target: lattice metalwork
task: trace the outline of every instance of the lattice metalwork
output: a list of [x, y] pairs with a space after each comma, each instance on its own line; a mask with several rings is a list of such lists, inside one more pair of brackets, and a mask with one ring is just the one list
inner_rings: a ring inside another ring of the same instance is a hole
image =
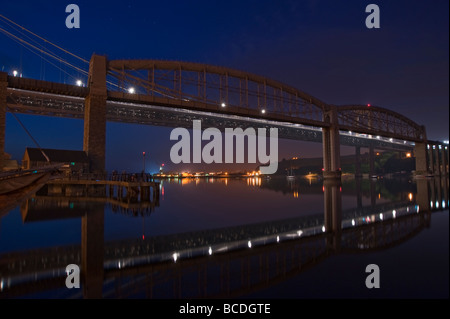
[[[146, 61], [109, 61], [107, 116], [109, 120], [136, 123], [170, 125], [179, 124], [180, 117], [171, 115], [175, 109], [180, 110], [187, 114], [193, 110], [203, 112], [212, 116], [226, 116], [228, 120], [262, 119], [290, 125], [304, 125], [317, 129], [331, 126], [326, 116], [336, 111], [339, 130], [365, 134], [370, 138], [379, 136], [404, 141], [421, 142], [426, 140], [425, 128], [402, 115], [381, 107], [361, 105], [332, 106], [296, 89], [266, 78], [230, 69], [200, 64], [144, 60]], [[7, 104], [10, 111], [23, 113], [80, 118], [84, 117], [84, 99], [88, 94], [90, 88], [23, 78], [8, 77]], [[157, 108], [160, 105], [165, 110], [150, 110], [145, 108]], [[134, 94], [129, 92], [129, 88], [135, 88]], [[155, 122], [151, 119], [165, 117]]]
[[148, 60], [117, 60], [108, 62], [109, 83], [108, 90], [123, 93], [132, 100], [136, 94], [151, 97], [151, 101], [163, 105], [173, 105], [212, 110], [217, 112], [268, 118], [274, 118], [289, 117], [305, 124], [318, 124], [323, 122], [323, 112], [326, 107], [325, 103], [301, 91], [276, 81], [252, 74], [227, 68], [194, 63]]
[[382, 136], [413, 141], [422, 141], [426, 139], [424, 127], [421, 126], [411, 120], [400, 114], [381, 107], [354, 105], [349, 105], [347, 106], [338, 106], [337, 108], [339, 124], [339, 129], [344, 130], [353, 131], [361, 133], [371, 134], [373, 137], [378, 136]]

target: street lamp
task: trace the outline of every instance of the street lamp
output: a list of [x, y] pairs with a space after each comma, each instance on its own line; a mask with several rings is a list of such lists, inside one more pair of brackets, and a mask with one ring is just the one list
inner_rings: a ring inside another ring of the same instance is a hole
[[145, 154], [146, 156], [145, 150], [143, 153], [142, 151], [143, 157], [143, 171], [145, 174]]
[[17, 70], [13, 70], [13, 75], [15, 78], [18, 74], [18, 71]]

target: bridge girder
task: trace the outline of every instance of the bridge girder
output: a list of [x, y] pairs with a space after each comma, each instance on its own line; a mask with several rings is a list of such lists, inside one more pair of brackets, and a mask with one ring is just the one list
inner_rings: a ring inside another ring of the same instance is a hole
[[[339, 130], [375, 136], [384, 136], [414, 142], [427, 142], [425, 127], [400, 114], [382, 107], [361, 105], [347, 105], [337, 106], [329, 105], [299, 90], [283, 84], [257, 75], [226, 68], [194, 63], [148, 60], [108, 60], [108, 71], [118, 80], [111, 90], [111, 76], [107, 77], [108, 95], [108, 104], [112, 101], [134, 104], [141, 104], [145, 107], [150, 105], [216, 113], [320, 127], [330, 127], [324, 116], [332, 107], [337, 109]], [[70, 113], [71, 101], [63, 105], [61, 110], [57, 109], [58, 96], [64, 96], [63, 100], [68, 100], [72, 97], [86, 98], [89, 92], [88, 88], [77, 86], [9, 76], [7, 80], [8, 84], [8, 106], [18, 105], [27, 106], [30, 113], [53, 116], [43, 106], [48, 106], [54, 109], [53, 114]], [[189, 90], [189, 85], [197, 86], [204, 85], [212, 92], [205, 99]], [[40, 92], [50, 95], [45, 99], [41, 99], [42, 111], [33, 101], [33, 92]], [[181, 77], [180, 72], [194, 72], [201, 79], [201, 83], [192, 77]], [[139, 78], [138, 74], [133, 73], [143, 70], [152, 75], [151, 80]], [[141, 88], [134, 95], [125, 90], [130, 86], [136, 84]], [[13, 89], [22, 90], [20, 96], [23, 103], [10, 100], [19, 96], [19, 90], [12, 94]], [[27, 93], [22, 91], [29, 91], [30, 101], [25, 102]], [[253, 84], [239, 87], [244, 82]], [[228, 90], [228, 105], [225, 101]], [[168, 85], [170, 78], [171, 86]]]
[[233, 69], [205, 64], [173, 61], [143, 60], [114, 60], [108, 62], [108, 73], [111, 77], [109, 83], [112, 90], [111, 98], [117, 97], [116, 93], [126, 93], [118, 97], [135, 99], [136, 95], [127, 93], [131, 85], [141, 97], [146, 96], [148, 101], [150, 96], [153, 103], [180, 104], [188, 108], [193, 107], [210, 110], [220, 113], [234, 113], [238, 115], [250, 115], [257, 118], [270, 118], [283, 116], [288, 118], [319, 123], [323, 122], [323, 112], [329, 107], [326, 103], [304, 92], [280, 82], [257, 75]]
[[398, 113], [388, 109], [376, 106], [358, 105], [345, 105], [336, 107], [338, 111], [339, 125], [340, 129], [373, 135], [390, 137], [417, 142], [421, 142], [426, 140], [426, 136], [425, 127], [418, 124], [406, 117]]
[[[205, 127], [216, 127], [220, 129], [240, 127], [244, 129], [249, 127], [260, 128], [278, 127], [280, 138], [315, 142], [322, 142], [322, 130], [317, 126], [308, 126], [292, 123], [284, 124], [280, 121], [274, 122], [256, 120], [251, 122], [249, 118], [224, 115], [214, 115], [210, 112], [190, 111], [184, 111], [179, 108], [162, 107], [154, 105], [118, 102], [118, 101], [107, 101], [106, 116], [107, 121], [135, 124], [174, 127], [192, 128], [192, 120], [201, 120]], [[84, 119], [84, 101], [83, 97], [55, 95], [48, 93], [35, 92], [10, 89], [7, 101], [8, 110], [19, 113], [80, 119]], [[389, 141], [357, 137], [357, 135], [341, 134], [340, 139], [340, 145], [368, 147], [373, 146], [380, 149], [410, 150], [414, 147], [409, 144], [402, 145], [388, 142]]]

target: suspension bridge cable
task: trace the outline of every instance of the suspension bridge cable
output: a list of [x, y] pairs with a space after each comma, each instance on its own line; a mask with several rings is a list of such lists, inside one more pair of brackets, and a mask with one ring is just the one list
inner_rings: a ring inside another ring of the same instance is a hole
[[[59, 66], [55, 64], [49, 60], [47, 59], [43, 56], [41, 56], [42, 59], [53, 66], [58, 69], [65, 74], [74, 79], [76, 79], [78, 78], [74, 76], [68, 72], [64, 69], [63, 69]], [[39, 55], [31, 48], [29, 48], [25, 46], [23, 47], [28, 50], [34, 54]], [[22, 45], [20, 42], [13, 38], [11, 38], [12, 40], [21, 45]]]
[[27, 38], [31, 41], [38, 45], [42, 48], [44, 48], [44, 46], [40, 43], [34, 39], [27, 35], [19, 29], [12, 24], [7, 21], [3, 21], [6, 25], [15, 31], [16, 31], [22, 35], [22, 36]]
[[[0, 13], [0, 18], [4, 20], [3, 22], [9, 27], [20, 33], [20, 34], [41, 47], [39, 48], [25, 40], [15, 35], [0, 27], [0, 31], [10, 38], [24, 47], [33, 53], [40, 56], [44, 60], [54, 66], [58, 69], [71, 77], [75, 78], [66, 71], [56, 65], [43, 57], [43, 56], [38, 53], [44, 54], [68, 66], [85, 75], [90, 73], [68, 62], [61, 57], [56, 54], [48, 49], [45, 49], [45, 47], [37, 41], [33, 39], [29, 36], [17, 29], [18, 28], [29, 33], [37, 38], [74, 57], [80, 60], [85, 63], [89, 64], [89, 61], [80, 57], [69, 51], [38, 35], [29, 30], [15, 22], [1, 14]], [[107, 80], [106, 82], [111, 86], [118, 88], [121, 87], [117, 84]], [[17, 28], [13, 27], [16, 26]]]
[[0, 18], [2, 18], [7, 21], [15, 25], [25, 31], [28, 32], [34, 36], [45, 42], [70, 55], [80, 60], [85, 63], [89, 64], [89, 61], [86, 60], [61, 47], [36, 34], [32, 32], [24, 27], [9, 19], [1, 14], [0, 13]]
[[6, 35], [15, 39], [21, 43], [21, 44], [25, 44], [33, 48], [38, 51], [51, 57], [56, 60], [65, 64], [73, 68], [78, 71], [87, 75], [88, 73], [87, 71], [80, 68], [70, 63], [58, 56], [56, 56], [45, 51], [44, 50], [37, 47], [11, 33], [0, 27], [0, 32], [2, 32]]
[[[6, 25], [12, 29], [20, 34], [21, 36], [26, 38], [37, 45], [42, 49], [45, 50], [54, 55], [57, 56], [57, 54], [47, 48], [42, 44], [37, 41], [26, 34], [12, 24], [7, 21], [3, 21]], [[61, 68], [52, 63], [48, 60], [44, 58], [44, 56], [40, 53], [35, 52], [31, 49], [26, 47], [24, 47], [33, 53], [40, 56], [41, 58], [50, 64], [58, 68], [58, 69], [71, 77], [75, 78], [75, 77], [71, 75]], [[12, 37], [6, 34], [5, 34], [18, 44], [22, 45], [22, 44]]]

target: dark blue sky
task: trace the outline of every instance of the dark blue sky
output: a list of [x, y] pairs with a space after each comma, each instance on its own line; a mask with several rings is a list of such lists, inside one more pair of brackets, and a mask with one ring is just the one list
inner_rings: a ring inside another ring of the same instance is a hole
[[[430, 139], [448, 140], [449, 130], [449, 2], [445, 0], [421, 1], [356, 1], [245, 1], [17, 1], [2, 1], [0, 13], [8, 18], [64, 48], [88, 60], [93, 53], [105, 54], [111, 59], [163, 59], [199, 62], [225, 66], [258, 74], [289, 84], [332, 104], [371, 104], [385, 107], [406, 115], [417, 123], [425, 125]], [[145, 150], [149, 155], [147, 166], [153, 170], [163, 162], [170, 164], [169, 153], [171, 145], [168, 128], [107, 123], [107, 169], [141, 170], [142, 166], [141, 152]], [[70, 83], [81, 75], [71, 71], [71, 78], [0, 33], [0, 68], [8, 72], [21, 68], [25, 77]], [[76, 120], [19, 115], [24, 123], [43, 147], [82, 149], [82, 120]], [[22, 157], [25, 147], [34, 145], [10, 114], [7, 118], [6, 151], [18, 160]], [[321, 144], [280, 141], [280, 158], [292, 156], [321, 156]], [[379, 5], [381, 12], [381, 29], [367, 29], [365, 8], [370, 2]], [[65, 7], [71, 3], [79, 4], [81, 12], [81, 29], [67, 29]]]

